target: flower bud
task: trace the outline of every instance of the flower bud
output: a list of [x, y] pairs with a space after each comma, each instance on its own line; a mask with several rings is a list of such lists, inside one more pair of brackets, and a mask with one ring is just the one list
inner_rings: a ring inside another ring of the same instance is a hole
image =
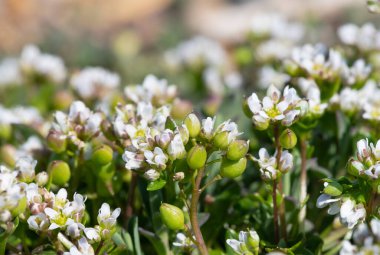
[[235, 178], [239, 176], [244, 172], [246, 168], [247, 161], [248, 160], [244, 157], [239, 160], [235, 161], [230, 160], [226, 158], [223, 158], [220, 170], [220, 174], [222, 177], [231, 178]]
[[251, 248], [254, 250], [256, 250], [259, 246], [260, 239], [259, 236], [256, 231], [249, 231], [248, 237], [247, 239], [247, 243], [250, 247]]
[[247, 153], [249, 148], [249, 144], [247, 141], [243, 140], [236, 140], [232, 142], [231, 143], [228, 147], [227, 153], [226, 155], [228, 159], [233, 160], [238, 160], [241, 158], [245, 157], [246, 153]]
[[173, 175], [173, 180], [176, 181], [180, 181], [184, 179], [185, 177], [185, 176], [184, 172], [178, 172]]
[[201, 124], [197, 116], [193, 113], [191, 113], [185, 118], [184, 123], [187, 128], [189, 132], [189, 136], [193, 138], [198, 136], [199, 133], [201, 129]]
[[7, 144], [0, 148], [0, 161], [4, 163], [8, 166], [12, 168], [14, 167], [16, 162], [15, 158], [16, 150], [13, 145]]
[[7, 140], [11, 137], [12, 133], [12, 128], [10, 124], [4, 123], [2, 124], [0, 124], [0, 138], [6, 140]]
[[116, 139], [112, 124], [111, 123], [109, 120], [105, 119], [101, 121], [100, 128], [102, 132], [107, 139], [111, 140], [111, 141]]
[[331, 182], [325, 182], [325, 187], [323, 191], [326, 194], [332, 196], [340, 196], [342, 194], [343, 188], [338, 182], [333, 181]]
[[173, 102], [173, 106], [171, 109], [171, 113], [170, 115], [175, 119], [181, 119], [185, 118], [188, 114], [190, 114], [193, 108], [193, 106], [191, 102], [186, 100], [178, 99], [177, 99]]
[[248, 118], [252, 118], [253, 114], [249, 107], [248, 103], [248, 99], [246, 98], [245, 97], [243, 101], [242, 108], [244, 113]]
[[219, 109], [222, 102], [222, 96], [218, 95], [214, 95], [214, 96], [209, 97], [206, 101], [203, 106], [203, 112], [208, 116], [214, 116], [217, 112]]
[[111, 162], [113, 158], [113, 152], [112, 148], [107, 145], [103, 145], [98, 148], [92, 153], [91, 160], [97, 165], [105, 165]]
[[187, 162], [190, 168], [193, 169], [197, 169], [201, 168], [205, 165], [207, 158], [207, 154], [206, 150], [203, 146], [197, 145], [195, 145], [195, 146], [191, 148], [187, 156]]
[[53, 183], [59, 186], [62, 186], [66, 184], [69, 180], [71, 176], [70, 168], [68, 164], [66, 162], [58, 160], [51, 162], [48, 167], [48, 171], [51, 176], [52, 180]]
[[74, 99], [72, 94], [67, 91], [63, 90], [61, 90], [54, 95], [53, 104], [54, 108], [60, 110], [64, 110], [69, 108]]
[[163, 222], [169, 229], [174, 230], [179, 230], [184, 229], [185, 226], [184, 221], [184, 215], [181, 209], [175, 206], [166, 203], [162, 203], [164, 204], [161, 204], [160, 209], [161, 218]]
[[149, 170], [144, 173], [144, 177], [148, 180], [150, 181], [154, 181], [158, 179], [160, 177], [160, 173], [156, 170], [155, 169], [151, 169]]
[[64, 136], [58, 132], [53, 130], [51, 130], [48, 135], [47, 138], [47, 144], [50, 149], [56, 153], [61, 153], [65, 151], [67, 146], [67, 140], [65, 136]]
[[356, 160], [351, 159], [348, 164], [349, 164], [348, 171], [348, 173], [354, 176], [359, 176], [365, 169], [364, 165], [360, 162]]
[[189, 132], [188, 128], [184, 125], [180, 126], [179, 125], [178, 130], [184, 145], [186, 145], [188, 143], [189, 139]]
[[172, 133], [163, 131], [161, 134], [155, 136], [155, 141], [159, 146], [160, 148], [165, 149], [167, 148], [172, 138]]
[[229, 132], [227, 131], [222, 131], [224, 132], [219, 132], [214, 136], [213, 141], [215, 146], [220, 149], [225, 149], [227, 148], [229, 143], [228, 144], [228, 140]]
[[42, 187], [46, 185], [48, 183], [49, 177], [47, 173], [48, 172], [43, 171], [43, 172], [38, 173], [35, 178], [35, 181], [38, 186]]
[[294, 132], [290, 129], [285, 129], [281, 134], [279, 138], [281, 146], [286, 149], [290, 149], [294, 148], [294, 147], [297, 143], [297, 137]]

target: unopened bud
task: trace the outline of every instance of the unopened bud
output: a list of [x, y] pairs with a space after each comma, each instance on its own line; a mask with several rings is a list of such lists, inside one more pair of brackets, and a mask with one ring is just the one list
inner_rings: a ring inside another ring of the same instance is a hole
[[205, 164], [207, 159], [207, 154], [206, 150], [203, 146], [197, 145], [195, 145], [195, 146], [191, 148], [187, 156], [187, 162], [190, 168], [193, 169], [198, 169], [202, 168]]
[[222, 149], [222, 150], [227, 148], [229, 143], [228, 144], [228, 140], [229, 132], [227, 131], [222, 131], [224, 132], [219, 132], [214, 136], [213, 140], [214, 144], [217, 148]]
[[161, 218], [163, 222], [169, 229], [174, 230], [179, 230], [184, 229], [185, 226], [184, 221], [184, 215], [181, 209], [175, 206], [166, 203], [162, 203], [164, 204], [161, 204], [160, 209]]
[[197, 116], [193, 113], [191, 113], [185, 118], [184, 123], [187, 128], [189, 132], [189, 136], [193, 138], [198, 136], [199, 133], [201, 129], [201, 124]]
[[185, 118], [188, 114], [190, 114], [193, 108], [193, 106], [191, 102], [186, 100], [178, 99], [176, 99], [173, 103], [173, 105], [171, 109], [171, 116], [175, 119], [181, 119]]
[[48, 171], [51, 176], [52, 180], [53, 183], [59, 186], [62, 186], [66, 184], [69, 180], [71, 176], [70, 168], [68, 164], [66, 162], [58, 160], [51, 162], [48, 167]]
[[249, 231], [249, 236], [248, 234], [247, 242], [251, 249], [256, 250], [259, 246], [260, 239], [259, 236], [256, 231]]
[[100, 128], [102, 132], [107, 139], [111, 140], [111, 141], [116, 139], [112, 124], [111, 123], [109, 120], [105, 119], [103, 119], [100, 125]]
[[246, 168], [247, 161], [248, 160], [244, 157], [239, 160], [233, 161], [226, 158], [223, 159], [222, 162], [220, 170], [220, 174], [222, 177], [231, 178], [235, 178], [241, 175], [242, 175]]
[[214, 95], [207, 99], [204, 105], [203, 109], [204, 113], [208, 116], [214, 116], [217, 112], [219, 109], [222, 102], [222, 96], [220, 95]]
[[232, 142], [231, 143], [228, 147], [227, 153], [226, 155], [228, 159], [233, 160], [237, 160], [244, 157], [247, 153], [249, 148], [249, 145], [247, 141], [243, 140], [236, 140]]
[[43, 171], [43, 172], [38, 173], [35, 178], [36, 184], [41, 187], [45, 186], [48, 183], [49, 177], [47, 173], [48, 172]]
[[7, 140], [11, 137], [12, 133], [12, 128], [10, 124], [4, 123], [2, 124], [0, 124], [0, 138], [6, 140]]
[[179, 132], [184, 145], [186, 145], [189, 140], [189, 132], [188, 128], [184, 125], [180, 126], [179, 125], [178, 130]]
[[281, 146], [286, 149], [290, 149], [294, 148], [294, 147], [297, 143], [297, 137], [294, 132], [290, 129], [285, 129], [281, 134], [279, 139], [280, 141]]
[[64, 110], [69, 108], [74, 99], [72, 94], [65, 90], [60, 90], [62, 91], [58, 91], [54, 96], [53, 104], [54, 108], [60, 110]]
[[147, 180], [151, 181], [154, 181], [158, 179], [160, 177], [160, 173], [158, 171], [154, 169], [149, 169], [151, 170], [147, 170], [144, 174], [144, 176]]
[[113, 152], [112, 148], [107, 145], [103, 145], [98, 148], [92, 153], [91, 160], [97, 165], [105, 165], [111, 162], [113, 158]]
[[356, 160], [351, 159], [348, 164], [349, 164], [348, 169], [348, 173], [354, 176], [359, 176], [365, 169], [364, 165], [360, 162]]
[[338, 182], [333, 181], [331, 182], [325, 182], [325, 186], [323, 192], [331, 196], [340, 196], [342, 194], [343, 188]]
[[155, 136], [155, 141], [159, 146], [160, 148], [165, 149], [167, 148], [172, 138], [171, 135], [171, 133], [167, 132], [162, 132], [164, 133]]
[[261, 131], [264, 130], [268, 129], [270, 123], [269, 119], [265, 119], [260, 117], [262, 116], [253, 116], [252, 118], [253, 124], [256, 129]]
[[14, 167], [16, 162], [15, 159], [16, 150], [13, 145], [8, 144], [3, 146], [0, 149], [0, 161], [4, 163], [8, 166], [12, 168]]
[[53, 130], [51, 130], [48, 135], [47, 138], [47, 144], [50, 149], [56, 153], [61, 153], [65, 151], [67, 146], [67, 140], [65, 136], [64, 136], [58, 132]]
[[178, 172], [173, 175], [173, 180], [176, 181], [180, 181], [184, 179], [185, 177], [185, 176], [184, 172]]

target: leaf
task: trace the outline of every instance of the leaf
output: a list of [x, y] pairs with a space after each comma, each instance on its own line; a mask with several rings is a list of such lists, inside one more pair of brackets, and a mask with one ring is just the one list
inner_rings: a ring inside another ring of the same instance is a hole
[[129, 232], [131, 232], [133, 237], [133, 241], [134, 253], [136, 255], [143, 255], [143, 253], [141, 249], [139, 234], [138, 229], [138, 218], [136, 217], [132, 217], [129, 222]]
[[169, 251], [167, 250], [165, 245], [161, 239], [155, 234], [149, 231], [139, 228], [139, 233], [150, 241], [154, 247], [158, 255], [164, 255], [169, 254]]
[[173, 132], [177, 127], [177, 125], [173, 119], [169, 116], [170, 117], [167, 117], [165, 124], [165, 128], [168, 129], [172, 130]]
[[149, 191], [153, 191], [158, 190], [162, 188], [166, 185], [166, 181], [162, 179], [160, 179], [149, 183], [147, 187], [148, 192]]

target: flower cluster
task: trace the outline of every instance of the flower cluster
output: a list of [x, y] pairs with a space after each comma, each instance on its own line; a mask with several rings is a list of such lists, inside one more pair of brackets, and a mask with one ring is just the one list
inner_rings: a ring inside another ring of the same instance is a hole
[[52, 128], [49, 133], [50, 139], [51, 137], [52, 144], [58, 145], [56, 151], [64, 151], [69, 143], [74, 145], [79, 148], [84, 148], [85, 142], [98, 135], [100, 131], [100, 125], [103, 118], [101, 113], [93, 113], [90, 109], [86, 107], [84, 103], [80, 101], [76, 101], [71, 104], [70, 109], [68, 114], [58, 111], [54, 114], [54, 121], [52, 124]]
[[361, 26], [361, 27], [351, 23], [339, 27], [338, 31], [338, 35], [341, 42], [347, 45], [356, 47], [362, 51], [366, 52], [380, 49], [380, 32], [375, 28], [373, 24], [367, 23]]
[[293, 155], [286, 150], [285, 150], [281, 152], [280, 163], [278, 166], [276, 158], [278, 152], [276, 151], [274, 155], [270, 156], [268, 152], [265, 148], [261, 148], [259, 151], [259, 158], [255, 159], [259, 165], [262, 178], [265, 180], [275, 180], [281, 176], [281, 174], [285, 174], [286, 173], [293, 168]]
[[93, 99], [98, 99], [106, 96], [117, 89], [120, 83], [120, 77], [116, 74], [108, 71], [100, 67], [88, 67], [75, 74], [71, 78], [70, 82], [72, 87], [78, 94], [82, 98], [86, 100]]
[[302, 101], [297, 94], [296, 90], [293, 88], [285, 87], [284, 91], [282, 96], [281, 93], [276, 87], [270, 86], [267, 91], [267, 95], [260, 101], [256, 93], [252, 93], [252, 95], [247, 98], [248, 115], [252, 117], [252, 121], [255, 127], [260, 130], [264, 130], [268, 128], [270, 124], [280, 123], [284, 126], [291, 126], [296, 120], [300, 116], [301, 112]]

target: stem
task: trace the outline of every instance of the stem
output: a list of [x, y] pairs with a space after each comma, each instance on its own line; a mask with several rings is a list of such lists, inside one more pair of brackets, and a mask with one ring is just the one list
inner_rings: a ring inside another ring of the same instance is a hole
[[[307, 143], [305, 139], [301, 137], [300, 142], [301, 162], [300, 186], [300, 204], [303, 204], [307, 196], [307, 165], [306, 167], [307, 159]], [[306, 205], [301, 208], [301, 210], [299, 216], [299, 221], [302, 225], [306, 217]]]
[[[285, 241], [287, 240], [286, 223], [285, 211], [285, 207], [283, 191], [282, 177], [280, 175], [280, 178], [278, 178], [278, 188], [280, 193], [282, 197], [281, 202], [279, 208], [279, 213], [281, 224], [280, 223], [281, 233], [281, 237], [285, 239]], [[274, 130], [274, 134], [276, 150], [277, 154], [276, 155], [276, 159], [277, 167], [279, 170], [281, 161], [282, 148], [279, 139], [280, 135], [279, 131], [279, 126], [275, 124]]]
[[208, 255], [208, 251], [203, 238], [198, 221], [197, 209], [200, 196], [201, 192], [200, 187], [201, 182], [204, 172], [204, 168], [200, 168], [202, 169], [199, 169], [193, 186], [191, 202], [190, 209], [190, 220], [197, 244], [197, 246], [201, 255]]
[[95, 252], [95, 255], [96, 255], [100, 254], [101, 248], [102, 248], [104, 244], [104, 240], [102, 240], [99, 244]]
[[135, 192], [138, 180], [138, 175], [134, 172], [132, 172], [132, 176], [129, 188], [128, 194], [127, 205], [125, 213], [125, 223], [127, 224], [129, 219], [132, 217], [134, 209], [134, 206]]
[[278, 216], [277, 199], [277, 181], [275, 180], [274, 179], [273, 184], [272, 198], [273, 200], [273, 217], [274, 227], [275, 243], [277, 244], [279, 241], [279, 229]]
[[6, 250], [6, 247], [8, 236], [3, 237], [5, 238], [0, 239], [0, 255], [4, 255]]

